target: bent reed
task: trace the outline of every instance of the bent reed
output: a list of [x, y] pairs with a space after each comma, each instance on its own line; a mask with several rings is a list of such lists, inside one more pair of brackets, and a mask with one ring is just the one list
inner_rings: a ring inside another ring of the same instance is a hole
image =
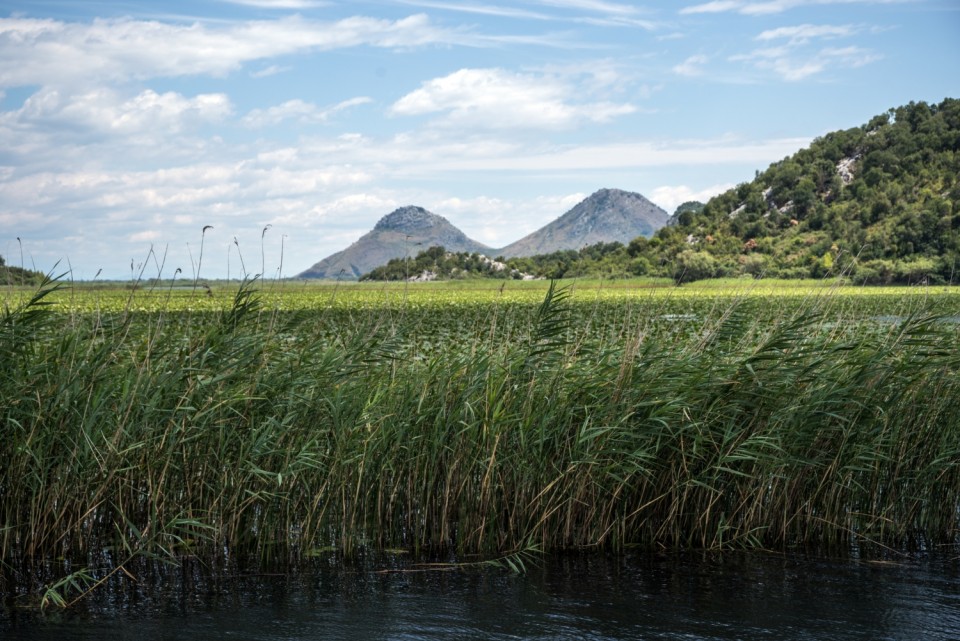
[[606, 314], [603, 301], [583, 312], [562, 288], [551, 285], [542, 302], [520, 320], [491, 305], [485, 327], [472, 327], [463, 341], [412, 354], [405, 342], [416, 331], [417, 315], [356, 314], [331, 337], [322, 327], [322, 313], [282, 313], [263, 308], [253, 282], [240, 286], [229, 308], [217, 313], [66, 314], [47, 303], [58, 284], [49, 283], [0, 318], [0, 557], [6, 566], [65, 557], [76, 565], [107, 549], [115, 565], [134, 557], [217, 559], [229, 554], [293, 560], [330, 547], [347, 557], [362, 548], [496, 555], [518, 550], [809, 547], [840, 549], [869, 542], [900, 549], [957, 543], [960, 499], [960, 345], [957, 324], [922, 310], [891, 322], [843, 323], [830, 315], [830, 298], [812, 298], [767, 324], [734, 299], [683, 334], [658, 330], [641, 309], [623, 315], [614, 333], [597, 332], [589, 319]]

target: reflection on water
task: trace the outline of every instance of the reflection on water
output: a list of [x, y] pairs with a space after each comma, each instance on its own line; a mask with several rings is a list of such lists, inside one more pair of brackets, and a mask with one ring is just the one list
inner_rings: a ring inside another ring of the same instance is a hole
[[803, 559], [768, 555], [727, 554], [721, 557], [628, 555], [624, 557], [588, 556], [549, 558], [523, 576], [489, 568], [451, 571], [409, 571], [411, 566], [395, 559], [346, 567], [322, 560], [289, 574], [213, 576], [197, 567], [141, 573], [135, 586], [128, 579], [101, 590], [73, 611], [40, 613], [8, 604], [0, 612], [0, 639], [72, 640], [157, 639], [253, 639], [276, 640], [337, 639], [950, 639], [960, 639], [960, 560], [950, 559], [881, 563]]

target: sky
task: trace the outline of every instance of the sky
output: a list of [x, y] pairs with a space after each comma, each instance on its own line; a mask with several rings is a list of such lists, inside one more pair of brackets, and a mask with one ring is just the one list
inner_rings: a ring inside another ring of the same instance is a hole
[[640, 192], [670, 213], [684, 200], [707, 200], [833, 130], [861, 126], [873, 116], [906, 103], [960, 97], [960, 3], [956, 0], [724, 0], [633, 3], [616, 0], [227, 0], [153, 1], [0, 0], [0, 253], [9, 264], [69, 275], [73, 280], [148, 278], [290, 277], [355, 241], [395, 208], [415, 204], [445, 217], [475, 240], [500, 248], [549, 222], [601, 187]]

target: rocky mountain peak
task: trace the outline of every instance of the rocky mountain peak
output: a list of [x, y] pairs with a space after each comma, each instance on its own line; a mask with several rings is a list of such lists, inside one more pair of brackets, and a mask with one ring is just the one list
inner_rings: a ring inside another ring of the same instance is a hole
[[667, 214], [640, 194], [614, 189], [601, 189], [548, 225], [501, 250], [495, 250], [471, 239], [447, 220], [419, 206], [403, 206], [380, 219], [373, 229], [349, 247], [326, 258], [299, 275], [305, 278], [357, 277], [395, 258], [413, 255], [420, 250], [433, 246], [441, 246], [452, 252], [480, 253], [489, 256], [507, 256], [532, 255], [568, 249], [577, 249], [600, 242], [627, 242], [640, 235], [649, 236], [666, 222]]
[[397, 209], [382, 218], [376, 224], [373, 230], [386, 231], [398, 231], [405, 232], [428, 229], [449, 222], [441, 216], [434, 214], [419, 206], [406, 206]]
[[668, 214], [640, 194], [616, 189], [603, 188], [597, 191], [557, 219], [543, 228], [504, 248], [501, 254], [507, 257], [548, 253], [566, 249], [577, 249], [600, 242], [621, 242], [625, 244], [637, 236], [649, 236], [667, 222]]
[[493, 255], [492, 249], [467, 237], [464, 233], [444, 218], [418, 206], [406, 206], [397, 209], [380, 219], [372, 230], [365, 234], [349, 247], [322, 260], [299, 275], [304, 278], [355, 278], [379, 266], [386, 264], [390, 259], [409, 256], [429, 247], [439, 245], [455, 252], [483, 253]]
[[610, 209], [627, 204], [650, 206], [656, 207], [652, 203], [639, 193], [625, 191], [618, 189], [604, 188], [595, 192], [587, 198], [581, 203], [585, 206], [590, 206], [600, 209]]

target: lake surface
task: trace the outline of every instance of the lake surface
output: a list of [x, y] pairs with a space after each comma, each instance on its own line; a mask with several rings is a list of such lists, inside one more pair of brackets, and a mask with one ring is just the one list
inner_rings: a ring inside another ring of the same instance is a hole
[[39, 612], [8, 599], [0, 611], [0, 640], [188, 640], [439, 639], [688, 639], [960, 639], [960, 559], [923, 557], [889, 562], [818, 559], [767, 554], [681, 555], [630, 554], [622, 556], [547, 557], [521, 575], [494, 568], [419, 571], [400, 557], [350, 566], [319, 559], [288, 573], [219, 575], [196, 566], [142, 573], [135, 584], [127, 579], [111, 583], [71, 610]]

